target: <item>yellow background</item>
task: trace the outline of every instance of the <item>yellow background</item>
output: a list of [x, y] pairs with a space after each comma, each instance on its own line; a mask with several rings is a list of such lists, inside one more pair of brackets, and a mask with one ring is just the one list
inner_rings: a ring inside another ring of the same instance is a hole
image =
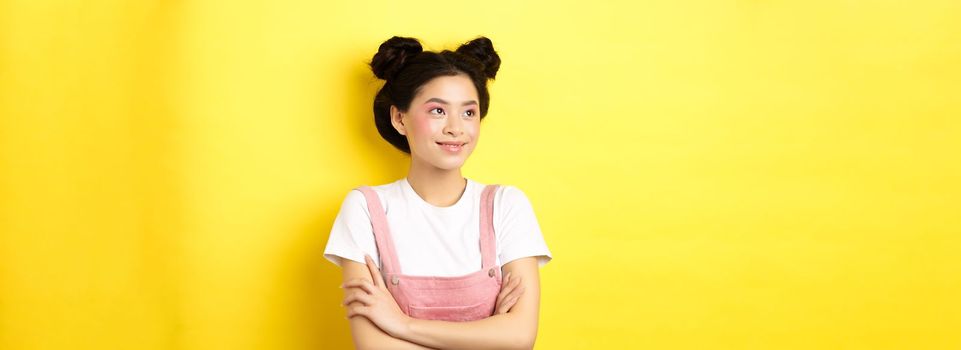
[[478, 35], [490, 36], [503, 59], [481, 141], [463, 173], [480, 182], [518, 185], [531, 200], [555, 260], [542, 269], [543, 297], [538, 349], [919, 349], [961, 349], [961, 1], [555, 1], [551, 3], [375, 1], [68, 1], [0, 0], [0, 349], [290, 349], [347, 348], [350, 342], [340, 303], [339, 270], [321, 257], [331, 223], [346, 192], [357, 185], [386, 183], [406, 175], [407, 160], [375, 134], [369, 109], [379, 84], [365, 65], [382, 41], [393, 35], [416, 36], [430, 49], [451, 48]]

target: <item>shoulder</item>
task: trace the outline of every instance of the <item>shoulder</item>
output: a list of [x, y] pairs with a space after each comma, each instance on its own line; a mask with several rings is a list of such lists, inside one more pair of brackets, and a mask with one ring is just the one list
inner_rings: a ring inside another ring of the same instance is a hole
[[[368, 205], [368, 200], [364, 192], [360, 191], [363, 186], [359, 186], [349, 190], [344, 197], [340, 210], [340, 215], [350, 218], [370, 217], [370, 211]], [[380, 205], [384, 206], [385, 193], [383, 186], [365, 186], [372, 190], [382, 204]]]
[[366, 207], [367, 200], [364, 194], [360, 189], [360, 186], [349, 190], [344, 198], [343, 203], [343, 207], [352, 208]]
[[499, 207], [521, 205], [529, 205], [529, 201], [525, 192], [516, 186], [508, 184], [487, 184], [472, 180], [470, 180], [475, 186], [478, 196], [486, 187], [496, 185], [497, 187], [494, 196], [494, 206]]
[[359, 187], [348, 191], [344, 197], [338, 215], [339, 218], [350, 221], [363, 220], [369, 220], [370, 215], [365, 196], [359, 189]]
[[381, 203], [382, 206], [386, 206], [389, 199], [399, 191], [399, 183], [396, 181], [390, 183], [370, 186], [366, 185], [358, 186], [353, 188], [348, 191], [344, 199], [342, 208], [352, 209], [355, 210], [362, 209], [367, 213], [367, 197], [361, 190], [362, 186], [371, 189]]
[[508, 184], [499, 184], [494, 196], [494, 208], [495, 212], [500, 214], [501, 217], [515, 215], [522, 213], [528, 213], [533, 211], [531, 203], [527, 195], [523, 190], [516, 186]]
[[515, 199], [526, 198], [525, 193], [521, 189], [516, 186], [508, 184], [498, 183], [488, 184], [470, 179], [468, 180], [476, 187], [477, 193], [480, 193], [481, 191], [489, 186], [497, 186], [495, 197], [505, 197], [509, 199]]
[[524, 205], [530, 205], [530, 202], [525, 192], [519, 188], [513, 185], [500, 185], [495, 195], [495, 201], [507, 206]]

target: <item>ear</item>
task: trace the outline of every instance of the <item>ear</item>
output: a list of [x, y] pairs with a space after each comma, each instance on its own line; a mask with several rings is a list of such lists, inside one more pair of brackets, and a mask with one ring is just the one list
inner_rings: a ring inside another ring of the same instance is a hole
[[407, 133], [404, 123], [403, 119], [403, 115], [400, 111], [396, 106], [391, 105], [390, 109], [391, 121], [394, 128], [402, 135], [406, 135]]

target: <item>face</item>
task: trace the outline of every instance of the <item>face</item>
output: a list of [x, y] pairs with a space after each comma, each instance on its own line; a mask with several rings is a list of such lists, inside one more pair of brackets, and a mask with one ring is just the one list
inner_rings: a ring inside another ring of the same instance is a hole
[[433, 79], [423, 86], [406, 112], [400, 111], [395, 107], [391, 107], [392, 124], [399, 133], [406, 136], [411, 150], [412, 160], [444, 170], [458, 169], [464, 164], [474, 149], [479, 138], [480, 112], [478, 94], [471, 80], [464, 74], [454, 76], [441, 76]]

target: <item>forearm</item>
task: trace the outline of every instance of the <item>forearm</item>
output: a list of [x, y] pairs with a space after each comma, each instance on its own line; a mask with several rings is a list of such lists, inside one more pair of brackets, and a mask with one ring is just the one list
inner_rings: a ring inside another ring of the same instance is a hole
[[537, 333], [540, 295], [538, 267], [535, 257], [528, 257], [515, 260], [505, 265], [504, 270], [519, 278], [524, 289], [524, 293], [509, 312], [495, 315], [481, 320], [465, 322], [454, 322], [411, 319], [406, 328], [395, 337], [438, 349], [532, 349]]
[[407, 350], [405, 349], [417, 350], [432, 349], [427, 347], [401, 339], [395, 338], [385, 333], [365, 317], [352, 317], [350, 321], [355, 348], [360, 350], [375, 349], [386, 349]]
[[[356, 349], [414, 349], [421, 350], [430, 348], [401, 339], [395, 338], [388, 334], [367, 318], [362, 316], [349, 317], [350, 328], [353, 340]], [[367, 267], [358, 263], [351, 261], [343, 261], [343, 279], [346, 281], [356, 278], [372, 278]], [[348, 303], [349, 306], [357, 306], [362, 304], [356, 301]], [[346, 288], [344, 290], [345, 295], [353, 288]]]
[[506, 313], [492, 316], [481, 320], [466, 322], [457, 322], [411, 319], [407, 332], [396, 337], [420, 344], [440, 349], [532, 349], [536, 337], [537, 327], [536, 314], [532, 321], [528, 315]]
[[[532, 349], [536, 337], [539, 308], [539, 281], [536, 258], [530, 257], [518, 259], [504, 265], [503, 270], [518, 277], [524, 291], [507, 313], [497, 314], [477, 321], [459, 322], [424, 320], [412, 318], [404, 314], [390, 294], [372, 260], [368, 256], [367, 263], [372, 279], [360, 278], [352, 279], [345, 273], [345, 282], [342, 287], [360, 289], [347, 291], [344, 302], [348, 303], [348, 317], [360, 318], [351, 322], [355, 340], [366, 341], [362, 335], [383, 333], [390, 337], [432, 348], [445, 349]], [[345, 264], [354, 270], [357, 264]], [[355, 270], [348, 274], [359, 275]], [[377, 332], [370, 332], [367, 325]]]

